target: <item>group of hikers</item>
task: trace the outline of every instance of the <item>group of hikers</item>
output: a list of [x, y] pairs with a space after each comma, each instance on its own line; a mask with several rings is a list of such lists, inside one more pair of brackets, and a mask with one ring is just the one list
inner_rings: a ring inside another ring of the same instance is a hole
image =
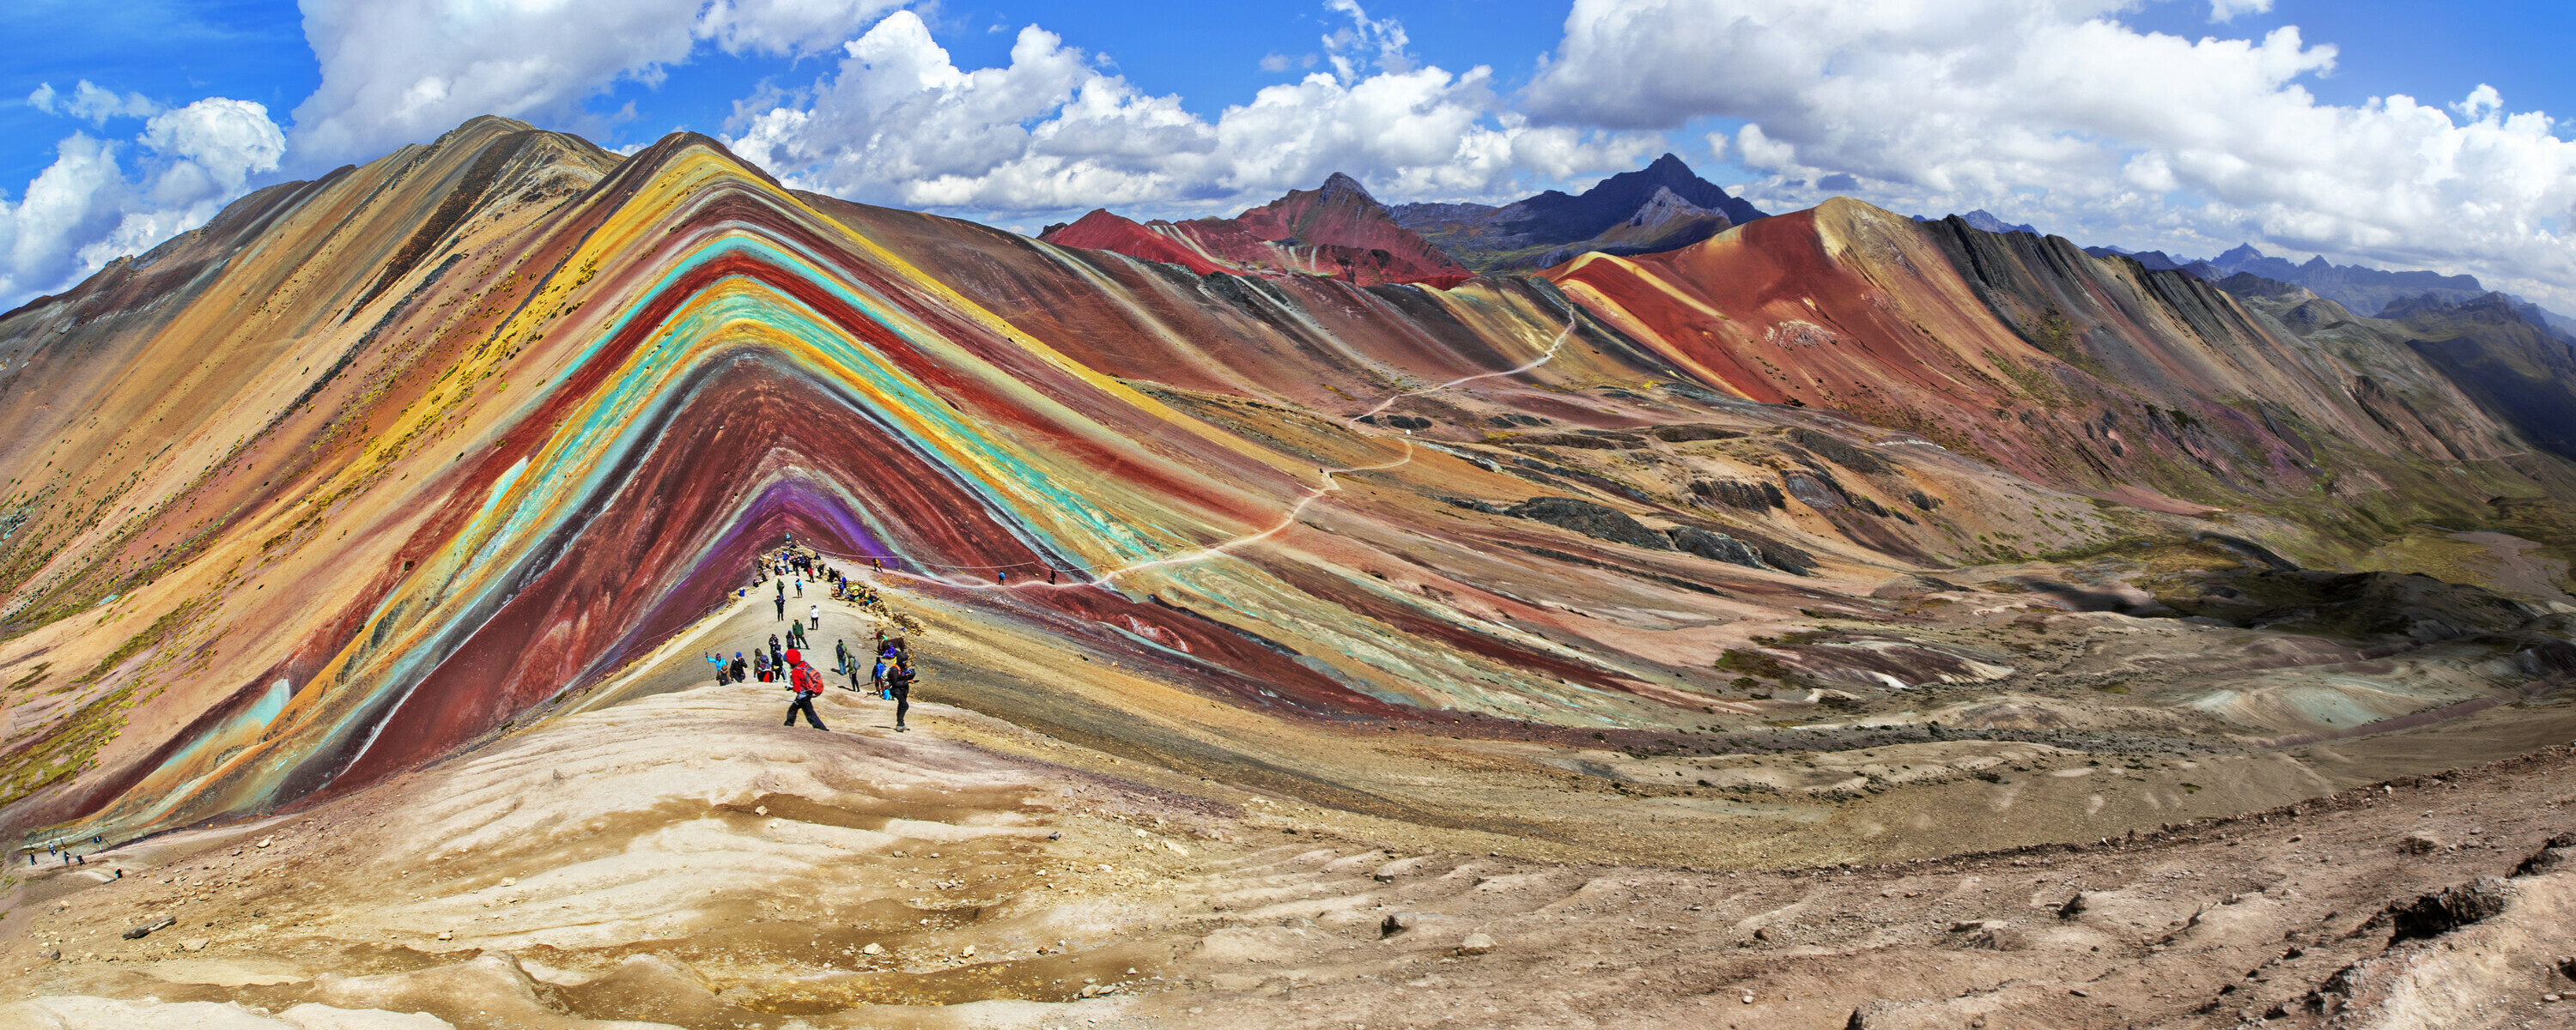
[[[738, 650], [729, 660], [717, 651], [706, 655], [719, 685], [757, 680], [783, 683], [793, 694], [784, 725], [793, 726], [800, 711], [814, 729], [826, 729], [812, 702], [826, 688], [823, 676], [803, 656], [812, 646], [807, 631], [820, 628], [821, 607], [812, 603], [805, 620], [789, 619], [785, 607], [791, 585], [800, 599], [807, 578], [830, 586], [833, 599], [850, 601], [865, 609], [882, 607], [882, 598], [871, 588], [822, 563], [817, 555], [794, 548], [791, 536], [779, 550], [763, 555], [754, 566], [752, 586], [737, 592], [740, 597], [774, 578], [777, 616], [788, 623], [785, 640], [771, 633], [765, 650], [755, 644], [748, 659]], [[868, 688], [859, 686], [861, 661], [842, 640], [836, 638], [834, 675], [848, 677], [846, 690], [875, 694], [895, 703], [895, 731], [905, 732], [911, 685], [917, 677], [906, 639], [900, 635], [889, 638], [882, 629], [875, 631]]]
[[[73, 845], [55, 841], [51, 841], [44, 845], [46, 854], [52, 856], [58, 856], [62, 865], [87, 865], [87, 856], [76, 853]], [[103, 836], [94, 835], [90, 843], [94, 850], [103, 845]], [[38, 861], [32, 845], [27, 848], [30, 865], [37, 865]], [[120, 879], [122, 875], [120, 870], [117, 875]]]

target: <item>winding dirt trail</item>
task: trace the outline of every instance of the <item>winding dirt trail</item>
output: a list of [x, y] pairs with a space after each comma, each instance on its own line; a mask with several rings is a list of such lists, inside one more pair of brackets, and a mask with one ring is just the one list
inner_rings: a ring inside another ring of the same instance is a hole
[[[973, 591], [1058, 590], [1107, 586], [1119, 578], [1146, 569], [1194, 563], [1220, 557], [1233, 550], [1274, 536], [1295, 524], [1312, 504], [1341, 489], [1336, 474], [1389, 470], [1405, 466], [1413, 460], [1417, 451], [1409, 439], [1363, 429], [1363, 419], [1371, 418], [1404, 399], [1446, 391], [1470, 382], [1516, 375], [1533, 370], [1554, 359], [1577, 325], [1570, 320], [1537, 358], [1509, 369], [1460, 377], [1436, 385], [1394, 394], [1366, 411], [1342, 420], [1346, 427], [1365, 436], [1392, 440], [1402, 445], [1404, 453], [1393, 461], [1372, 465], [1317, 469], [1323, 481], [1297, 500], [1275, 525], [1181, 554], [1129, 563], [1080, 579], [1058, 583], [1027, 580], [1018, 583], [969, 581], [897, 570], [863, 572], [881, 580], [906, 580], [948, 588]], [[990, 572], [1000, 567], [977, 567]]]

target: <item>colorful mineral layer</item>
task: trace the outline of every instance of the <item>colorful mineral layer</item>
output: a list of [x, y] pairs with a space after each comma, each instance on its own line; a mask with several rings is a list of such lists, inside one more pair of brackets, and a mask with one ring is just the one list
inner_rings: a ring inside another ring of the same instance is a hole
[[[2206, 1025], [2360, 1010], [2440, 1025], [2445, 997], [2562, 977], [2569, 780], [2576, 474], [2560, 424], [2566, 344], [2510, 306], [2434, 302], [2377, 318], [2253, 275], [2216, 282], [2053, 238], [1908, 219], [1847, 199], [1768, 217], [1659, 162], [1639, 179], [1636, 231], [1483, 211], [1404, 211], [1441, 240], [1482, 240], [1477, 273], [1340, 176], [1230, 219], [1141, 223], [1101, 210], [1038, 237], [792, 190], [705, 137], [677, 134], [630, 156], [495, 117], [417, 147], [246, 197], [204, 226], [0, 317], [0, 821], [11, 833], [4, 1026], [449, 1026]], [[822, 731], [776, 725], [777, 683], [711, 683], [705, 656], [755, 650], [811, 605], [812, 655], [904, 636], [922, 668], [904, 735], [874, 689], [826, 690]], [[765, 571], [784, 552], [851, 574], [875, 606]]]

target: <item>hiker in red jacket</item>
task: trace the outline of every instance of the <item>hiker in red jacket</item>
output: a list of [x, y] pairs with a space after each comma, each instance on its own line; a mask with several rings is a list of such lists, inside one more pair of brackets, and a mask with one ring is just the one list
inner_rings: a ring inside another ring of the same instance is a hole
[[800, 654], [791, 650], [788, 655], [790, 669], [787, 688], [793, 692], [794, 698], [787, 712], [784, 725], [793, 727], [797, 713], [801, 710], [814, 729], [827, 730], [814, 709], [813, 699], [825, 689], [820, 675], [802, 660]]

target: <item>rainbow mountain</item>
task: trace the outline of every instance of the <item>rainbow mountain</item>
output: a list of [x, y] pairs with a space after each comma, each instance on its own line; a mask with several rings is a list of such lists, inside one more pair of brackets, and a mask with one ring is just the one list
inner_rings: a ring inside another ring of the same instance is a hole
[[1927, 683], [1991, 680], [2008, 656], [1890, 631], [1859, 647], [1783, 635], [1822, 618], [1905, 620], [1883, 585], [1953, 567], [2021, 562], [2222, 528], [2302, 563], [2347, 564], [2398, 525], [2493, 520], [2495, 496], [2551, 505], [2576, 496], [2576, 477], [2394, 337], [2339, 335], [2330, 348], [2206, 281], [2045, 240], [1914, 221], [1850, 201], [1756, 220], [1666, 254], [1585, 255], [1540, 274], [1416, 284], [1199, 270], [791, 190], [705, 137], [679, 134], [623, 159], [576, 138], [484, 117], [426, 145], [244, 198], [207, 225], [0, 318], [0, 682], [9, 701], [0, 818], [21, 832], [119, 837], [281, 807], [379, 780], [522, 727], [642, 660], [751, 585], [754, 558], [786, 538], [885, 573], [887, 591], [1003, 641], [1055, 648], [1170, 688], [1150, 696], [1085, 693], [1054, 663], [977, 670], [990, 705], [1070, 726], [1075, 708], [1121, 707], [1139, 753], [1179, 761], [1149, 733], [1172, 705], [1209, 703], [1272, 718], [1400, 728], [1473, 717], [1568, 739], [1770, 718], [1786, 700], [1747, 693], [1747, 669], [1866, 703]]

